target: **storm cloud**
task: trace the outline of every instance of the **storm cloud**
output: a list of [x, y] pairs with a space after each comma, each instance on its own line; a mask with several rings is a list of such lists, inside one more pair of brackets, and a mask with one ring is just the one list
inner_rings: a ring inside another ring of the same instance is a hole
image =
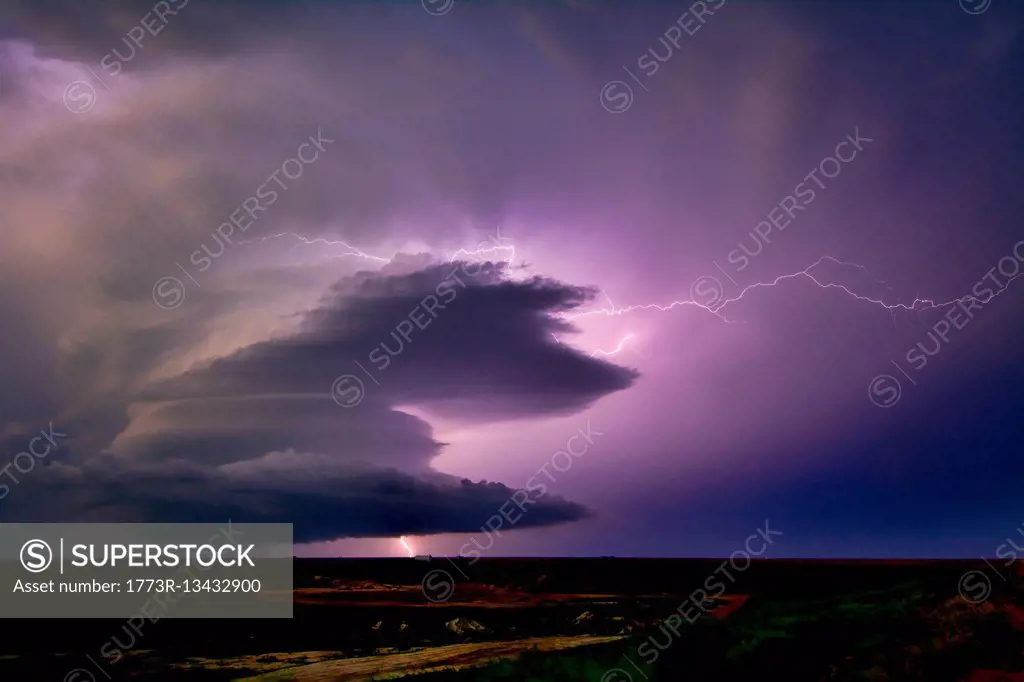
[[[786, 530], [794, 554], [924, 554], [987, 551], [989, 528], [1018, 524], [1008, 486], [1020, 476], [1019, 443], [1021, 284], [999, 271], [1006, 288], [961, 328], [940, 321], [993, 267], [1016, 268], [1013, 247], [1024, 239], [1017, 76], [1024, 16], [1009, 2], [972, 16], [954, 2], [864, 10], [857, 5], [724, 3], [697, 26], [685, 7], [662, 3], [457, 3], [440, 17], [416, 3], [156, 2], [23, 1], [0, 9], [0, 467], [20, 456], [4, 476], [0, 518], [7, 520], [293, 520], [304, 541], [350, 538], [323, 551], [359, 552], [375, 537], [422, 534], [417, 549], [453, 552], [510, 497], [539, 471], [585, 422], [604, 435], [522, 517], [501, 553], [728, 554], [732, 540], [768, 516]], [[68, 438], [42, 460], [20, 458], [33, 434], [52, 425]], [[866, 140], [849, 163], [826, 161], [851, 133]], [[897, 402], [879, 408], [868, 389], [880, 379]], [[775, 219], [798, 191], [801, 209], [780, 223]], [[931, 350], [924, 367], [905, 359], [921, 343]], [[986, 482], [963, 486], [975, 466]]]

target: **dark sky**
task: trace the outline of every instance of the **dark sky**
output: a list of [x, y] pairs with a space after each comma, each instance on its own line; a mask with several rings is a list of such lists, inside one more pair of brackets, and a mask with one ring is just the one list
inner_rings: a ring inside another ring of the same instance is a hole
[[504, 515], [490, 555], [703, 556], [729, 554], [769, 518], [779, 557], [987, 557], [1024, 523], [1024, 282], [1013, 281], [1024, 269], [1024, 4], [1007, 0], [812, 3], [464, 2], [383, 3], [243, 2], [87, 3], [25, 0], [0, 9], [0, 487], [0, 521], [293, 521], [302, 554], [402, 556], [408, 551], [456, 554]]

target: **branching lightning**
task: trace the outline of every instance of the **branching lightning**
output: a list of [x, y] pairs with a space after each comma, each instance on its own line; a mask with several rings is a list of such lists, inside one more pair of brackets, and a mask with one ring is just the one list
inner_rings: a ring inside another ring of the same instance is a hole
[[[383, 266], [393, 263], [399, 252], [395, 252], [389, 257], [370, 254], [342, 240], [331, 240], [324, 238], [315, 238], [311, 239], [294, 232], [286, 232], [267, 236], [256, 240], [248, 240], [237, 242], [241, 244], [264, 243], [269, 240], [278, 239], [289, 237], [298, 240], [289, 251], [293, 251], [301, 245], [312, 246], [319, 244], [328, 247], [343, 247], [344, 252], [328, 256], [328, 260], [351, 257], [376, 262]], [[481, 242], [475, 250], [461, 248], [446, 258], [448, 263], [452, 262], [458, 258], [480, 259], [486, 255], [501, 252], [508, 253], [507, 257], [502, 259], [510, 267], [514, 260], [516, 253], [514, 244], [500, 244], [500, 240], [507, 239], [500, 236], [500, 226], [491, 238], [492, 246], [483, 246], [486, 242]]]
[[[939, 303], [931, 299], [916, 298], [911, 304], [896, 303], [890, 304], [880, 299], [858, 294], [844, 285], [820, 280], [811, 271], [825, 262], [831, 262], [843, 266], [857, 268], [867, 273], [867, 269], [862, 265], [845, 262], [830, 256], [823, 256], [805, 269], [779, 276], [769, 282], [759, 282], [743, 287], [737, 296], [723, 300], [718, 300], [705, 304], [693, 299], [675, 300], [665, 304], [651, 303], [637, 304], [620, 308], [615, 306], [576, 313], [569, 313], [564, 316], [570, 319], [598, 315], [621, 315], [640, 310], [658, 310], [664, 312], [680, 306], [694, 306], [710, 312], [729, 323], [734, 323], [722, 314], [726, 307], [743, 299], [748, 292], [760, 288], [770, 288], [778, 285], [784, 281], [799, 278], [806, 278], [821, 289], [838, 289], [854, 299], [875, 305], [892, 312], [900, 310], [915, 312], [956, 304], [960, 300], [974, 297], [963, 297]], [[711, 278], [706, 278], [717, 283], [720, 290], [714, 293], [721, 294], [719, 283]]]
[[[643, 303], [620, 307], [613, 302], [606, 292], [602, 292], [608, 303], [606, 307], [561, 315], [565, 319], [576, 319], [598, 315], [619, 316], [634, 312], [655, 310], [663, 313], [681, 307], [692, 306], [710, 313], [729, 324], [737, 323], [725, 315], [726, 308], [740, 301], [750, 292], [757, 289], [775, 287], [788, 280], [805, 279], [822, 289], [836, 289], [855, 300], [864, 302], [890, 312], [894, 316], [899, 311], [919, 313], [926, 310], [937, 309], [956, 304], [962, 300], [977, 300], [971, 295], [942, 302], [916, 297], [912, 303], [886, 303], [883, 299], [859, 294], [845, 285], [825, 280], [814, 274], [815, 269], [826, 263], [858, 269], [890, 289], [886, 283], [874, 277], [865, 266], [845, 261], [826, 255], [802, 270], [780, 275], [769, 281], [759, 282], [745, 286], [733, 297], [725, 298], [721, 284], [716, 278], [706, 277], [696, 280], [714, 283], [711, 300], [705, 304], [695, 299], [691, 290], [691, 298], [670, 301], [666, 303]], [[264, 243], [270, 240], [289, 238], [297, 241], [291, 248], [292, 252], [300, 246], [320, 246], [332, 249], [341, 248], [342, 252], [329, 255], [327, 259], [356, 258], [382, 265], [392, 264], [400, 252], [395, 252], [389, 257], [367, 253], [345, 241], [322, 238], [309, 238], [294, 232], [286, 232], [238, 243]], [[516, 256], [515, 245], [499, 243], [509, 238], [500, 236], [500, 226], [490, 238], [490, 244], [482, 242], [474, 249], [461, 248], [447, 256], [446, 261], [450, 263], [456, 260], [487, 259], [498, 253], [506, 254], [501, 260], [511, 268]], [[623, 351], [628, 341], [636, 337], [634, 333], [627, 333], [612, 350], [594, 350], [589, 357], [611, 357]], [[403, 537], [401, 541], [404, 547], [411, 552]], [[562, 343], [553, 333], [554, 341]]]
[[452, 262], [461, 256], [466, 256], [476, 258], [480, 257], [483, 253], [492, 253], [498, 251], [502, 251], [510, 253], [504, 263], [511, 268], [516, 252], [514, 244], [504, 245], [497, 243], [506, 238], [500, 236], [500, 226], [496, 228], [496, 234], [491, 236], [491, 240], [494, 245], [489, 247], [480, 248], [483, 243], [482, 241], [476, 250], [459, 249], [448, 257], [448, 263]]
[[238, 242], [239, 244], [264, 243], [269, 240], [292, 237], [299, 241], [292, 246], [291, 252], [303, 244], [309, 246], [320, 244], [331, 247], [341, 246], [348, 250], [344, 253], [332, 255], [328, 259], [338, 259], [348, 257], [355, 257], [376, 262], [382, 265], [390, 264], [398, 254], [395, 253], [389, 258], [368, 254], [342, 240], [330, 240], [323, 238], [309, 239], [299, 234], [292, 232], [286, 232], [267, 236], [256, 240], [247, 240]]

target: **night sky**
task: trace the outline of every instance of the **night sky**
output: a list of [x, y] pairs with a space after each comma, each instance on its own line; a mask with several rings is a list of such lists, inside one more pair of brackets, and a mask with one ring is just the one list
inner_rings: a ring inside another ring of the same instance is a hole
[[485, 556], [722, 556], [769, 522], [775, 557], [989, 557], [1024, 524], [1024, 280], [1024, 80], [1024, 4], [1007, 0], [764, 3], [516, 2], [331, 3], [190, 1], [93, 3], [11, 0], [0, 18], [0, 521], [293, 522], [299, 555], [358, 556], [454, 555], [482, 545]]

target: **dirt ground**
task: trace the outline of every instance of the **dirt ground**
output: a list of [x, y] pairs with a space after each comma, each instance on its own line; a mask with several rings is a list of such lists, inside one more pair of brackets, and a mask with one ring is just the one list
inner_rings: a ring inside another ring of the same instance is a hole
[[302, 682], [347, 682], [376, 679], [389, 675], [399, 676], [412, 672], [422, 673], [447, 668], [465, 668], [483, 665], [499, 659], [513, 657], [530, 650], [555, 651], [619, 640], [621, 636], [593, 636], [585, 635], [536, 638], [505, 642], [470, 643], [429, 648], [405, 653], [325, 661], [299, 666], [291, 666], [281, 670], [252, 677], [240, 678], [240, 682], [269, 682], [291, 680]]

